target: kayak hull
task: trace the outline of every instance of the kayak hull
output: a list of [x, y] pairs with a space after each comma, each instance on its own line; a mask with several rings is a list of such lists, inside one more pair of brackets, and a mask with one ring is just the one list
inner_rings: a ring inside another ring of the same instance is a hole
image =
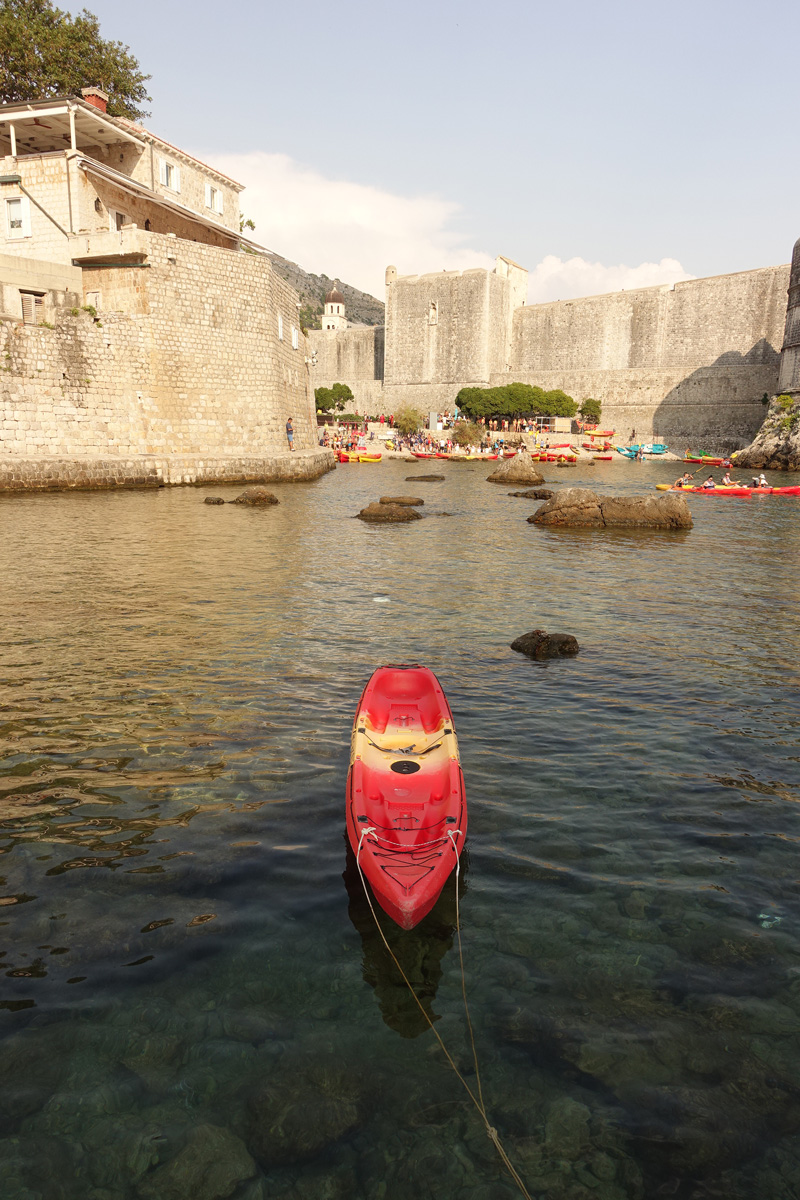
[[467, 829], [466, 798], [452, 714], [438, 679], [428, 668], [413, 664], [382, 667], [375, 671], [364, 689], [354, 720], [346, 798], [347, 834], [363, 873], [382, 909], [403, 929], [412, 929], [432, 910], [462, 851]]
[[692, 487], [675, 487], [671, 485], [656, 485], [657, 490], [686, 492], [696, 494], [741, 497], [747, 497], [753, 495], [773, 495], [800, 496], [800, 486], [774, 487], [759, 488], [749, 487], [726, 487], [718, 484], [714, 488]]

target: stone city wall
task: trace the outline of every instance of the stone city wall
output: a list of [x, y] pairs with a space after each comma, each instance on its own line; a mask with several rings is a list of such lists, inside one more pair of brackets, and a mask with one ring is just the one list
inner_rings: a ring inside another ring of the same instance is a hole
[[54, 314], [53, 329], [7, 319], [0, 322], [0, 458], [104, 460], [111, 455], [127, 457], [260, 459], [286, 449], [285, 421], [293, 415], [297, 449], [316, 447], [316, 422], [306, 359], [307, 343], [299, 329], [296, 292], [273, 272], [268, 259], [140, 231], [148, 249], [146, 265], [83, 268], [84, 289], [97, 298], [98, 316], [64, 309]]
[[800, 239], [794, 245], [791, 267], [788, 308], [787, 306], [783, 349], [781, 359], [778, 389], [780, 393], [790, 393], [794, 395], [800, 392]]
[[519, 308], [515, 313], [511, 360], [507, 372], [493, 375], [492, 384], [517, 381], [566, 390], [578, 400], [591, 395], [603, 403], [603, 422], [625, 439], [634, 428], [639, 438], [709, 440], [728, 449], [749, 442], [764, 417], [763, 395], [776, 391], [785, 317], [789, 267], [779, 266], [665, 286]]
[[309, 330], [306, 344], [310, 347], [309, 354], [316, 356], [316, 363], [311, 369], [312, 387], [330, 387], [336, 382], [346, 383], [355, 395], [351, 411], [362, 414], [380, 414], [384, 401], [383, 386], [385, 331], [382, 327], [357, 327], [340, 331]]

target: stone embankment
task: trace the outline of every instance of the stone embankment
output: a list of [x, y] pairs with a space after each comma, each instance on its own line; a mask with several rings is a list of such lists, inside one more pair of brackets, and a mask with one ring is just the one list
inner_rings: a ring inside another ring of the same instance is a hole
[[794, 471], [800, 469], [800, 396], [783, 394], [773, 398], [762, 426], [752, 443], [743, 450], [736, 452], [730, 457], [737, 467]]
[[333, 468], [336, 463], [332, 451], [323, 449], [284, 451], [264, 456], [240, 457], [216, 457], [143, 456], [78, 459], [65, 458], [41, 459], [0, 459], [0, 493], [14, 493], [160, 487], [168, 485], [197, 485], [211, 483], [257, 483], [302, 482], [314, 480]]
[[689, 529], [694, 526], [686, 497], [677, 493], [662, 493], [658, 496], [601, 496], [587, 489], [569, 488], [560, 491], [528, 518], [528, 522], [546, 526], [590, 528], [634, 528]]

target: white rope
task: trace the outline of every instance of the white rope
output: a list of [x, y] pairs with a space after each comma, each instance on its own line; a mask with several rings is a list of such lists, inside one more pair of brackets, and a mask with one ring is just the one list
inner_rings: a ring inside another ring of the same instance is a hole
[[460, 926], [458, 889], [459, 885], [460, 857], [455, 840], [456, 835], [461, 834], [461, 830], [448, 830], [443, 841], [451, 837], [456, 858], [456, 926], [458, 938], [462, 991], [476, 1074], [478, 1096], [473, 1092], [445, 1045], [388, 942], [378, 919], [360, 863], [360, 855], [364, 838], [369, 834], [377, 838], [374, 827], [367, 826], [361, 831], [356, 856], [356, 862], [366, 898], [383, 943], [395, 964], [419, 1009], [437, 1040], [449, 1063], [477, 1109], [484, 1123], [487, 1134], [495, 1146], [506, 1168], [526, 1200], [533, 1200], [523, 1181], [514, 1167], [503, 1147], [496, 1129], [489, 1122], [484, 1103], [476, 1050], [466, 994]]

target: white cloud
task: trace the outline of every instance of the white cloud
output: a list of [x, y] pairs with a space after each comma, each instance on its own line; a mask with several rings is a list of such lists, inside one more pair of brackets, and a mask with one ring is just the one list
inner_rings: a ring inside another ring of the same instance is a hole
[[[400, 274], [426, 273], [443, 269], [460, 270], [472, 267], [494, 268], [494, 257], [465, 244], [465, 237], [449, 227], [462, 210], [460, 204], [434, 196], [405, 197], [374, 187], [339, 179], [333, 180], [283, 154], [256, 153], [199, 156], [246, 186], [242, 201], [243, 213], [257, 224], [253, 239], [311, 271], [338, 278], [381, 299], [384, 294], [384, 270], [388, 264], [396, 265]], [[529, 273], [529, 304], [670, 283], [692, 278], [677, 260], [665, 257], [658, 263], [610, 266], [576, 257], [565, 261], [549, 254]]]
[[400, 274], [494, 266], [494, 257], [466, 246], [464, 237], [447, 227], [460, 210], [459, 204], [433, 196], [403, 197], [378, 188], [342, 180], [332, 180], [282, 154], [255, 152], [242, 155], [205, 156], [216, 168], [247, 186], [242, 198], [242, 211], [257, 224], [253, 238], [311, 272], [334, 276], [377, 297], [383, 299], [385, 266], [395, 264]]
[[532, 304], [559, 299], [565, 299], [673, 283], [693, 278], [676, 259], [664, 258], [658, 263], [643, 263], [635, 267], [623, 265], [607, 266], [598, 262], [592, 263], [578, 257], [564, 261], [553, 255], [547, 255], [529, 274], [528, 302]]

